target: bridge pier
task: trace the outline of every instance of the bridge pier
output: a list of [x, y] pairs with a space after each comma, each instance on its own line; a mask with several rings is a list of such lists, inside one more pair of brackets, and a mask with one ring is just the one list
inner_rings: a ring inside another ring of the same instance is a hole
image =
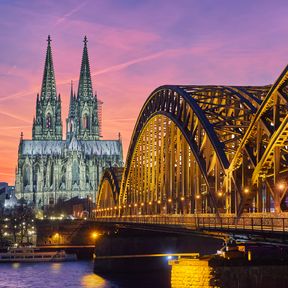
[[[214, 254], [221, 246], [223, 241], [220, 239], [196, 235], [187, 235], [163, 232], [158, 232], [146, 230], [140, 230], [125, 228], [116, 229], [104, 234], [96, 240], [95, 252], [94, 271], [97, 273], [135, 271], [165, 269], [169, 269], [166, 257], [164, 259], [160, 257], [152, 257], [152, 255], [159, 254], [186, 253]], [[150, 257], [139, 257], [145, 255]]]

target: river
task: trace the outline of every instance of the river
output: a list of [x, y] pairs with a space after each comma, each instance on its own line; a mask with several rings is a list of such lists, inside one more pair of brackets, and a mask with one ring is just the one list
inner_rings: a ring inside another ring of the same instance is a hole
[[117, 277], [117, 280], [105, 279], [102, 277], [93, 273], [93, 261], [76, 261], [74, 262], [50, 263], [37, 263], [33, 264], [25, 263], [0, 264], [0, 287], [3, 288], [45, 288], [62, 288], [67, 287], [71, 288], [88, 287], [102, 288], [143, 287], [165, 287], [169, 280], [166, 276], [157, 274], [159, 273], [146, 275], [142, 273], [138, 275], [134, 274], [122, 275]]
[[207, 261], [194, 261], [191, 266], [191, 260], [187, 265], [183, 261], [182, 265], [173, 265], [171, 273], [164, 272], [142, 273], [136, 274], [127, 272], [127, 274], [118, 275], [117, 278], [110, 276], [104, 278], [93, 273], [93, 261], [81, 261], [57, 263], [50, 263], [24, 264], [20, 263], [8, 264], [0, 264], [0, 288], [62, 288], [66, 287], [73, 288], [85, 287], [104, 288], [164, 288], [168, 287], [177, 288], [189, 287], [194, 288], [206, 287], [241, 288], [281, 288], [287, 287], [288, 279], [288, 266], [246, 266], [236, 267], [230, 266], [213, 269], [209, 266]]

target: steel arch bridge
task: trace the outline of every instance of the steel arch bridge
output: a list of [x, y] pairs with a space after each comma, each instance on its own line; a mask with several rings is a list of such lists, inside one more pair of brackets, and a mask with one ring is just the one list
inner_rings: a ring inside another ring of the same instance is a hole
[[218, 215], [225, 213], [239, 216], [244, 212], [283, 212], [287, 210], [288, 166], [288, 65], [273, 85], [261, 86], [205, 86], [165, 85], [154, 90], [147, 99], [140, 113], [133, 132], [124, 169], [108, 168], [103, 176], [96, 201], [96, 217], [117, 217], [121, 216], [214, 213]]

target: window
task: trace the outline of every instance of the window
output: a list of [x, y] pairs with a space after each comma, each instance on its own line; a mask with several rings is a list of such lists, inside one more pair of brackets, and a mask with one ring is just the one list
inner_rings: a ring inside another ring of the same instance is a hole
[[89, 119], [88, 115], [85, 114], [83, 117], [82, 122], [83, 128], [85, 129], [89, 129]]
[[51, 129], [52, 127], [52, 118], [50, 113], [48, 113], [46, 117], [46, 127], [47, 129]]
[[23, 186], [26, 187], [28, 185], [30, 185], [30, 167], [27, 165], [25, 165], [23, 173]]
[[80, 181], [80, 169], [78, 164], [77, 161], [74, 161], [72, 165], [72, 185], [76, 184], [79, 185]]

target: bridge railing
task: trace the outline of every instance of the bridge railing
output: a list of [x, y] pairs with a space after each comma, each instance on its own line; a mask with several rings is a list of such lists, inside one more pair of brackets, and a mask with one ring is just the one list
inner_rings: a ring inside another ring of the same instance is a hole
[[147, 215], [131, 216], [111, 217], [109, 216], [96, 218], [95, 220], [101, 222], [126, 223], [130, 223], [147, 224], [175, 226], [182, 228], [186, 228], [196, 230], [225, 231], [239, 231], [262, 232], [288, 233], [288, 218], [284, 217], [251, 217], [245, 216], [238, 218], [233, 215], [227, 215], [219, 217], [213, 214], [211, 215]]

